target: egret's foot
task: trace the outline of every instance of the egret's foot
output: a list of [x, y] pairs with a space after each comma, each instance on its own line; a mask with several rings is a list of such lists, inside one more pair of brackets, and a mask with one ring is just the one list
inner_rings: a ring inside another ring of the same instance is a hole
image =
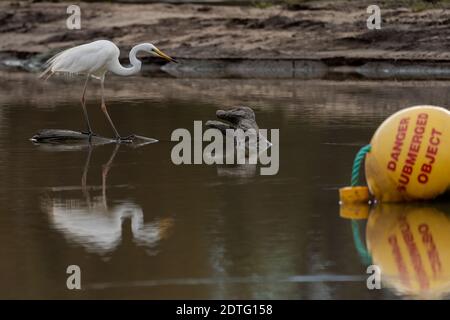
[[135, 138], [135, 135], [133, 134], [125, 137], [119, 137], [121, 136], [116, 137], [117, 142], [120, 143], [132, 143], [134, 138]]
[[89, 143], [91, 143], [93, 135], [94, 136], [96, 136], [96, 134], [91, 131], [82, 131], [80, 132], [84, 135], [88, 135], [88, 139]]
[[91, 131], [81, 131], [81, 134], [85, 135], [89, 135], [90, 137], [98, 135], [96, 134]]

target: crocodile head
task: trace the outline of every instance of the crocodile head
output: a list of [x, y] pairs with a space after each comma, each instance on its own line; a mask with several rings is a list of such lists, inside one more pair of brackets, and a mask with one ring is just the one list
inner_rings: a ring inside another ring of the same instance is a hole
[[257, 131], [259, 129], [256, 120], [255, 113], [251, 108], [243, 106], [239, 106], [232, 109], [226, 110], [218, 110], [216, 113], [217, 118], [223, 121], [207, 121], [205, 127], [219, 129], [224, 134], [226, 129], [241, 129], [246, 132], [249, 129], [253, 129]]

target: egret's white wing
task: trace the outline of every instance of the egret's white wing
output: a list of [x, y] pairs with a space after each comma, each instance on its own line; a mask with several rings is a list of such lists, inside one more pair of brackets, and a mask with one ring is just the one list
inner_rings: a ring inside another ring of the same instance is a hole
[[112, 42], [105, 40], [101, 40], [74, 47], [66, 50], [49, 59], [47, 63], [48, 67], [42, 74], [41, 77], [49, 73], [51, 75], [59, 72], [73, 74], [94, 74], [99, 71], [103, 72], [107, 63], [112, 59], [117, 59], [119, 55], [119, 50]]

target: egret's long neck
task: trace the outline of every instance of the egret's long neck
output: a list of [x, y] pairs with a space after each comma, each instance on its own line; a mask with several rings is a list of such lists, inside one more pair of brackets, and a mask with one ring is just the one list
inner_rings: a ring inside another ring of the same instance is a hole
[[131, 65], [130, 67], [126, 67], [122, 66], [118, 60], [111, 66], [110, 71], [118, 75], [124, 76], [128, 76], [133, 75], [139, 72], [141, 68], [142, 64], [142, 63], [136, 56], [139, 51], [142, 51], [145, 44], [138, 44], [132, 48], [129, 54], [129, 58]]

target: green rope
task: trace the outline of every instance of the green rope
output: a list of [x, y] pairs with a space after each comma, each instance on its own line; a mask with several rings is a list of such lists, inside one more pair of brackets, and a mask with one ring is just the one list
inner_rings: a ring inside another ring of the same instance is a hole
[[[362, 239], [361, 238], [360, 228], [359, 224], [357, 220], [352, 220], [352, 230], [354, 242], [356, 249], [361, 260], [364, 265], [369, 265], [373, 262], [371, 256], [366, 248]], [[370, 144], [361, 148], [356, 155], [353, 164], [351, 180], [351, 186], [357, 186], [359, 183], [360, 171], [362, 162], [366, 154], [371, 151], [371, 146]]]
[[356, 155], [353, 164], [351, 182], [351, 186], [355, 186], [358, 185], [359, 181], [359, 177], [361, 165], [362, 161], [367, 153], [371, 151], [371, 146], [370, 144], [361, 148]]
[[372, 264], [372, 258], [365, 245], [361, 237], [360, 228], [359, 224], [357, 220], [353, 220], [351, 221], [352, 225], [352, 231], [354, 242], [355, 247], [357, 251], [362, 263], [367, 266]]

